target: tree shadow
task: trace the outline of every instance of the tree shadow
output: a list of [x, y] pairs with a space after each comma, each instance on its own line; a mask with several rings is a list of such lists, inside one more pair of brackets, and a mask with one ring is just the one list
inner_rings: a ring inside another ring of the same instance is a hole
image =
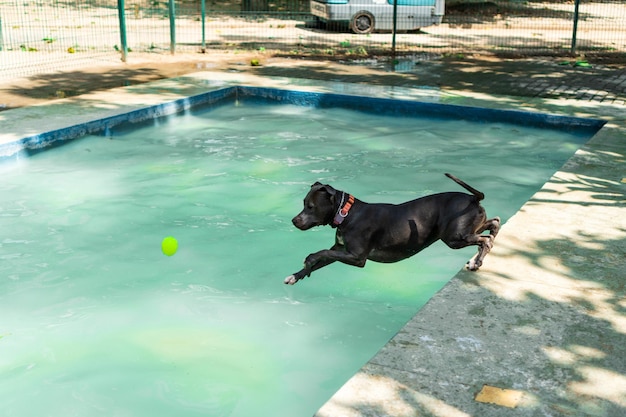
[[[528, 204], [530, 207], [547, 203], [558, 204], [571, 204], [583, 207], [594, 206], [601, 206], [612, 207], [616, 205], [626, 205], [626, 196], [623, 185], [619, 183], [618, 173], [616, 173], [616, 177], [610, 180], [590, 176], [564, 177], [553, 177], [550, 185], [542, 190]], [[624, 155], [610, 153], [606, 154], [595, 155], [607, 160], [607, 157], [615, 161], [623, 161], [626, 156]], [[590, 194], [590, 200], [579, 201], [578, 197], [581, 193]], [[593, 155], [585, 155], [587, 160], [591, 159]], [[571, 161], [566, 164], [571, 166]]]
[[57, 98], [70, 97], [85, 94], [94, 91], [99, 91], [119, 87], [127, 86], [159, 79], [163, 77], [158, 70], [151, 68], [143, 69], [112, 69], [105, 73], [93, 72], [86, 70], [37, 75], [28, 78], [29, 84], [27, 88], [16, 85], [8, 89], [10, 93], [27, 97], [44, 98]]
[[[317, 417], [341, 415], [376, 416], [416, 415], [423, 416], [523, 416], [546, 415], [562, 416], [623, 415], [626, 411], [626, 358], [624, 350], [626, 343], [626, 306], [623, 301], [626, 291], [619, 275], [624, 266], [623, 250], [613, 269], [604, 267], [600, 274], [582, 272], [577, 258], [568, 260], [569, 251], [580, 251], [577, 256], [602, 259], [606, 264], [606, 252], [626, 245], [626, 230], [621, 230], [622, 237], [614, 239], [593, 239], [598, 249], [582, 250], [574, 241], [552, 240], [539, 241], [533, 249], [518, 253], [542, 268], [553, 260], [555, 246], [560, 246], [564, 267], [577, 274], [568, 276], [570, 287], [558, 288], [565, 282], [520, 281], [516, 273], [490, 274], [488, 282], [469, 271], [461, 273], [451, 285], [462, 292], [456, 295], [444, 289], [438, 297], [445, 297], [442, 303], [430, 303], [399, 333], [351, 380], [318, 412]], [[476, 396], [485, 385], [515, 391], [519, 396], [512, 409], [494, 403], [477, 402]]]
[[198, 63], [192, 60], [180, 62], [152, 64], [138, 64], [122, 68], [116, 67], [106, 68], [105, 72], [100, 68], [93, 70], [87, 69], [36, 75], [20, 79], [2, 89], [5, 93], [16, 98], [16, 104], [8, 103], [7, 107], [2, 107], [1, 110], [7, 110], [20, 106], [20, 96], [25, 99], [46, 100], [73, 97], [99, 91], [109, 90], [114, 88], [138, 85], [153, 81], [181, 76], [190, 73], [199, 71]]
[[[576, 68], [569, 64], [565, 65], [548, 60], [497, 60], [486, 58], [460, 58], [450, 57], [423, 61], [408, 55], [407, 60], [414, 61], [413, 66], [400, 72], [392, 72], [391, 58], [379, 57], [373, 60], [361, 56], [361, 63], [352, 56], [353, 65], [362, 66], [363, 72], [347, 71], [343, 73], [336, 68], [305, 65], [294, 67], [262, 66], [251, 71], [264, 76], [277, 76], [348, 82], [412, 87], [427, 86], [456, 91], [468, 91], [493, 95], [551, 98], [557, 97], [590, 99], [595, 95], [605, 100], [614, 100], [626, 98], [626, 91], [621, 80], [625, 69], [604, 67], [592, 68]], [[350, 63], [349, 58], [335, 56], [335, 60], [345, 59], [342, 63]], [[280, 57], [287, 57], [287, 54], [276, 54]], [[319, 57], [320, 60], [328, 60], [328, 57]]]
[[[467, 2], [447, 4], [444, 19], [444, 23], [457, 24], [493, 22], [511, 17], [538, 18], [546, 18], [546, 17], [573, 21], [574, 15], [573, 6], [571, 11], [566, 11], [545, 7], [535, 7], [531, 6], [533, 2], [495, 1], [486, 1], [484, 2]], [[585, 18], [589, 16], [580, 14], [580, 18]], [[540, 1], [544, 4], [549, 2]]]

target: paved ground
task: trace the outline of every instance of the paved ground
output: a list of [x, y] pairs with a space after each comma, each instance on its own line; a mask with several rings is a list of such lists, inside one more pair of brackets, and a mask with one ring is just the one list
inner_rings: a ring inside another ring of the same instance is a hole
[[[624, 69], [600, 66], [576, 67], [549, 60], [507, 61], [479, 58], [426, 61], [409, 65], [410, 72], [396, 73], [372, 61], [367, 67], [317, 61], [262, 58], [262, 67], [250, 67], [248, 57], [230, 57], [224, 61], [194, 60], [112, 68], [83, 85], [81, 79], [87, 72], [41, 77], [2, 87], [0, 101], [12, 106], [45, 102], [68, 91], [85, 92], [97, 87], [122, 85], [209, 68], [218, 72], [252, 80], [259, 76], [308, 78], [330, 87], [337, 81], [355, 83], [353, 90], [363, 84], [395, 87], [387, 90], [399, 95], [411, 91], [459, 104], [519, 109], [604, 118], [609, 123], [583, 148], [501, 229], [495, 248], [480, 272], [459, 272], [416, 316], [317, 413], [318, 417], [396, 416], [477, 417], [502, 416], [626, 416], [626, 289], [624, 275], [626, 264], [626, 218], [624, 214], [626, 182], [626, 73]], [[295, 80], [280, 78], [277, 82], [287, 86]]]

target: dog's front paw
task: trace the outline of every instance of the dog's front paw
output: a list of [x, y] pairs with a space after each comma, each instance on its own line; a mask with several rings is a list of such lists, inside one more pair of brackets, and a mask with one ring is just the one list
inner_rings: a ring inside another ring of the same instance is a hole
[[295, 276], [296, 275], [291, 275], [284, 279], [284, 284], [290, 285], [294, 285], [298, 280]]

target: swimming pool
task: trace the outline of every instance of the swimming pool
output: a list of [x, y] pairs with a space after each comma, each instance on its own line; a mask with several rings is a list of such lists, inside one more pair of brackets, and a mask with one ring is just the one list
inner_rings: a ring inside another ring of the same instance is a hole
[[[425, 106], [397, 101], [240, 88], [204, 101], [205, 107], [188, 110], [200, 97], [125, 116], [140, 123], [130, 129], [114, 120], [103, 120], [69, 129], [69, 136], [98, 133], [39, 154], [22, 148], [31, 141], [37, 146], [62, 138], [68, 132], [54, 132], [21, 141], [21, 149], [3, 169], [0, 218], [3, 234], [0, 294], [0, 390], [6, 394], [6, 415], [262, 415], [310, 415], [389, 338], [474, 254], [474, 249], [452, 251], [438, 244], [408, 261], [390, 265], [369, 264], [364, 270], [334, 264], [293, 287], [283, 286], [282, 279], [299, 268], [306, 254], [330, 245], [333, 231], [321, 229], [304, 233], [294, 229], [289, 220], [300, 210], [302, 197], [312, 182], [321, 179], [368, 201], [400, 202], [429, 193], [459, 189], [441, 174], [449, 170], [485, 193], [487, 213], [507, 219], [600, 126], [580, 119], [557, 118], [447, 106]], [[160, 254], [160, 239], [171, 234], [179, 239], [180, 251], [169, 259]], [[188, 108], [181, 117], [152, 120], [153, 114]], [[374, 112], [360, 114], [345, 108], [354, 106]], [[532, 127], [504, 123], [519, 118]], [[414, 117], [427, 112], [433, 120]], [[268, 98], [283, 104], [270, 106]], [[482, 117], [491, 123], [471, 121]], [[572, 133], [559, 131], [574, 126]]]

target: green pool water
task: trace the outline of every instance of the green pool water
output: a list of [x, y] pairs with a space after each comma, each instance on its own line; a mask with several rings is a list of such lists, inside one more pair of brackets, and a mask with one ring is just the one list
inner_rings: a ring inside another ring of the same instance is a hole
[[[363, 269], [334, 264], [293, 286], [283, 285], [283, 278], [300, 269], [307, 254], [332, 245], [333, 230], [325, 227], [301, 233], [292, 226], [291, 218], [301, 210], [302, 199], [314, 181], [326, 182], [365, 201], [398, 203], [435, 192], [463, 190], [442, 174], [449, 171], [486, 194], [486, 214], [507, 220], [587, 138], [573, 134], [497, 123], [385, 117], [337, 109], [322, 110], [285, 105], [259, 105], [245, 102], [172, 118], [107, 137], [87, 137], [0, 167], [0, 414], [7, 417], [132, 416], [307, 416], [312, 414], [390, 338], [475, 254], [475, 248], [453, 251], [439, 243], [407, 261], [385, 265], [370, 263]], [[170, 258], [161, 254], [160, 241], [171, 234], [180, 242], [178, 252]]]

